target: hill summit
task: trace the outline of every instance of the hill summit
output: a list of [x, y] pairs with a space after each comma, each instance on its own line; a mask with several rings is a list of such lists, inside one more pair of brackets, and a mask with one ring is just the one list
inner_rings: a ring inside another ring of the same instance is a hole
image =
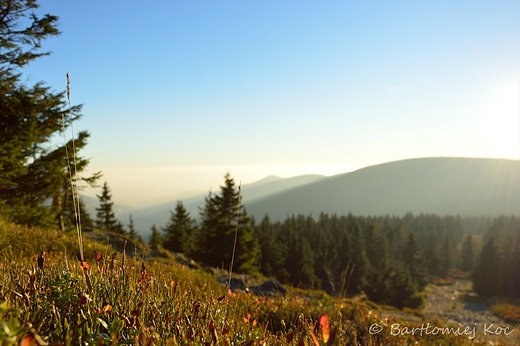
[[381, 164], [334, 176], [265, 197], [245, 204], [249, 213], [259, 219], [267, 213], [272, 220], [282, 220], [293, 214], [310, 214], [316, 216], [322, 212], [341, 215], [352, 213], [356, 215], [403, 215], [409, 212], [416, 214], [423, 213], [445, 215], [476, 216], [520, 215], [520, 161], [516, 160], [473, 158], [418, 158]]

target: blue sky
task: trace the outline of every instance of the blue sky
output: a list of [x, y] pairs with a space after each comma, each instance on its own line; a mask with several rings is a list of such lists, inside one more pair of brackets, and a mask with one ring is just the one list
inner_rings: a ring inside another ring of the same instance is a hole
[[205, 192], [218, 189], [227, 169], [238, 182], [249, 183], [271, 174], [286, 177], [303, 174], [338, 174], [368, 165], [417, 157], [452, 156], [520, 159], [520, 23], [520, 3], [516, 1], [127, 1], [108, 1], [42, 0], [38, 12], [57, 15], [62, 36], [44, 41], [43, 48], [54, 53], [31, 64], [24, 72], [28, 83], [44, 81], [58, 92], [65, 88], [65, 72], [71, 73], [72, 104], [84, 104], [83, 119], [75, 124], [75, 130], [87, 129], [92, 133], [88, 148], [80, 154], [91, 158], [90, 171], [102, 170], [117, 203], [144, 206], [173, 199], [195, 190]]

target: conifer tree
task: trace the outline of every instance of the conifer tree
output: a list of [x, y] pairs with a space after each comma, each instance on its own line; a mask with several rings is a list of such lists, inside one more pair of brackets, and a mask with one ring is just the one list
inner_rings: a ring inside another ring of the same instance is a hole
[[507, 278], [504, 283], [504, 294], [511, 297], [518, 299], [520, 298], [520, 229], [517, 229], [516, 236], [512, 241], [513, 246], [512, 250], [505, 263], [506, 270], [505, 274]]
[[283, 233], [285, 233], [285, 241], [287, 245], [287, 254], [284, 265], [289, 275], [288, 281], [291, 285], [304, 288], [320, 288], [321, 284], [321, 280], [314, 273], [315, 261], [312, 249], [309, 241], [304, 234], [306, 219], [303, 215], [299, 215], [297, 218], [293, 217], [287, 219], [283, 226]]
[[347, 217], [348, 227], [347, 231], [348, 233], [347, 250], [348, 256], [354, 268], [353, 273], [350, 279], [350, 283], [348, 289], [348, 293], [357, 293], [364, 289], [367, 285], [366, 281], [369, 265], [366, 253], [365, 243], [363, 237], [360, 223], [358, 219], [351, 216]]
[[149, 239], [148, 244], [149, 244], [151, 248], [156, 249], [163, 244], [163, 240], [155, 224], [151, 227], [152, 232]]
[[175, 212], [170, 211], [170, 219], [166, 225], [162, 230], [164, 234], [164, 240], [163, 247], [171, 251], [180, 252], [189, 255], [193, 249], [192, 239], [195, 226], [195, 221], [191, 218], [189, 213], [185, 208], [181, 201], [177, 201]]
[[251, 221], [245, 209], [241, 204], [239, 200], [239, 191], [235, 188], [235, 184], [228, 171], [224, 177], [225, 182], [221, 189], [220, 194], [214, 194], [210, 193], [206, 200], [205, 206], [201, 214], [202, 220], [201, 226], [202, 246], [202, 260], [209, 265], [226, 269], [229, 269], [232, 261], [235, 235], [237, 236], [236, 247], [234, 255], [234, 271], [246, 273], [253, 273], [257, 271], [257, 268], [260, 251], [257, 240], [254, 236], [254, 228]]
[[[56, 26], [58, 18], [51, 15], [37, 16], [33, 11], [39, 7], [36, 1], [18, 0], [0, 1], [0, 167], [0, 205], [2, 212], [15, 222], [24, 224], [66, 228], [67, 218], [64, 214], [67, 210], [69, 178], [64, 146], [53, 150], [50, 144], [51, 137], [62, 131], [62, 114], [66, 114], [65, 126], [80, 118], [81, 106], [72, 106], [69, 112], [65, 92], [55, 93], [41, 81], [30, 87], [22, 79], [21, 69], [34, 60], [50, 54], [40, 50], [42, 41], [47, 38], [61, 34]], [[80, 149], [86, 144], [87, 132], [79, 132], [76, 148]], [[85, 159], [78, 159], [78, 172], [82, 172], [89, 161]], [[53, 199], [52, 209], [44, 204]]]
[[474, 252], [472, 240], [472, 235], [468, 234], [466, 237], [462, 246], [461, 255], [462, 256], [461, 261], [461, 270], [465, 271], [470, 272], [473, 270], [474, 264]]
[[130, 213], [129, 218], [128, 231], [127, 233], [130, 238], [139, 242], [142, 242], [142, 239], [135, 227], [132, 215]]
[[335, 241], [331, 234], [329, 225], [330, 219], [328, 215], [322, 212], [319, 217], [318, 221], [312, 226], [312, 232], [308, 235], [314, 256], [315, 264], [314, 272], [322, 283], [322, 288], [327, 292], [332, 293], [336, 291], [336, 279], [334, 273], [337, 270], [338, 260]]
[[402, 251], [402, 257], [403, 263], [405, 267], [408, 271], [414, 285], [417, 290], [422, 291], [427, 283], [427, 275], [421, 250], [415, 238], [414, 233], [411, 232], [409, 235], [407, 240]]
[[490, 237], [482, 249], [478, 262], [473, 273], [473, 288], [474, 292], [480, 295], [488, 297], [498, 295], [500, 292], [500, 287], [501, 279], [500, 275], [501, 271], [501, 263], [498, 250], [493, 237]]
[[101, 195], [95, 195], [99, 198], [100, 204], [98, 208], [96, 208], [97, 213], [96, 226], [100, 229], [106, 231], [111, 231], [119, 233], [124, 233], [121, 223], [115, 218], [115, 214], [113, 210], [112, 194], [111, 193], [107, 183], [105, 182], [103, 186]]
[[429, 273], [433, 275], [440, 275], [444, 274], [442, 270], [439, 247], [438, 239], [436, 231], [431, 227], [426, 236], [426, 241], [424, 254], [425, 264]]
[[389, 281], [391, 270], [390, 259], [388, 253], [388, 245], [385, 238], [382, 235], [376, 223], [370, 221], [365, 231], [366, 243], [366, 253], [369, 263], [369, 268], [367, 273], [366, 286], [364, 290], [369, 298], [376, 302], [382, 302], [386, 303], [388, 301]]
[[389, 279], [389, 284], [388, 299], [387, 297], [388, 304], [398, 307], [400, 309], [404, 308], [412, 297], [416, 292], [416, 285], [409, 271], [403, 263], [397, 262], [394, 266], [390, 274]]
[[[278, 277], [278, 271], [284, 267], [284, 260], [283, 251], [280, 243], [277, 239], [274, 227], [271, 223], [267, 213], [260, 223], [255, 228], [256, 237], [258, 240], [261, 251], [260, 266], [260, 271], [265, 275], [269, 277], [273, 276]], [[280, 281], [287, 278], [280, 278]]]
[[442, 267], [442, 273], [444, 274], [448, 274], [449, 270], [455, 267], [455, 247], [452, 240], [450, 236], [450, 233], [446, 232], [445, 235], [442, 246], [442, 263], [441, 261]]

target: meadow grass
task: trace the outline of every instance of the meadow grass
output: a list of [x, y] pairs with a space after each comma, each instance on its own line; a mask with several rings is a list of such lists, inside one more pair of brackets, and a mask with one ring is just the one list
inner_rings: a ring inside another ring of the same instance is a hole
[[[269, 345], [460, 345], [471, 344], [467, 338], [452, 336], [390, 335], [389, 328], [393, 323], [411, 327], [418, 324], [382, 317], [373, 304], [351, 300], [335, 300], [317, 291], [292, 290], [286, 297], [259, 297], [243, 292], [231, 292], [217, 282], [215, 277], [203, 271], [189, 269], [172, 261], [160, 263], [149, 256], [150, 261], [142, 262], [136, 260], [140, 256], [126, 257], [105, 243], [96, 243], [87, 238], [83, 241], [85, 262], [80, 262], [77, 256], [79, 252], [76, 237], [59, 232], [19, 226], [0, 220], [0, 345], [120, 345], [125, 344], [148, 345]], [[375, 323], [386, 329], [382, 333], [370, 334], [370, 328]]]
[[[76, 223], [76, 238], [58, 231], [24, 227], [7, 222], [0, 217], [0, 345], [229, 345], [274, 345], [320, 346], [331, 345], [453, 345], [478, 344], [478, 341], [451, 335], [420, 335], [414, 334], [392, 335], [388, 330], [397, 323], [402, 328], [414, 328], [413, 324], [383, 316], [370, 304], [360, 301], [334, 300], [322, 292], [291, 289], [287, 297], [258, 297], [246, 292], [233, 292], [217, 283], [214, 277], [200, 270], [192, 270], [175, 263], [172, 256], [166, 256], [157, 262], [145, 246], [136, 246], [132, 257], [126, 256], [127, 239], [120, 235], [111, 234], [108, 239], [120, 238], [118, 244], [125, 243], [120, 254], [110, 245], [83, 238], [81, 227], [79, 190], [74, 141], [74, 131], [72, 126], [72, 160], [67, 156]], [[231, 279], [239, 216], [237, 212], [237, 225], [229, 274]], [[70, 78], [67, 72], [67, 98], [70, 112]], [[143, 251], [141, 258], [148, 258], [147, 262], [138, 260], [137, 250]], [[66, 144], [65, 120], [63, 115], [63, 136]], [[382, 332], [374, 333], [373, 325], [382, 328]]]

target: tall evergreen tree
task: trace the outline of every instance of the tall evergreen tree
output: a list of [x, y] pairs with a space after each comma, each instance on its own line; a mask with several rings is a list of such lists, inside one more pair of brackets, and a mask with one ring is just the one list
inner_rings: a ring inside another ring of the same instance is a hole
[[166, 249], [177, 252], [181, 252], [189, 256], [194, 249], [192, 242], [193, 233], [195, 226], [195, 221], [191, 218], [189, 213], [185, 208], [181, 201], [177, 201], [175, 212], [170, 211], [170, 219], [166, 225], [162, 230], [164, 234], [164, 241], [163, 245]]
[[115, 218], [115, 214], [113, 208], [112, 195], [106, 181], [103, 186], [101, 195], [95, 195], [99, 198], [100, 204], [98, 208], [96, 208], [97, 213], [96, 226], [100, 229], [106, 231], [110, 231], [118, 233], [124, 233], [124, 230], [120, 222]]
[[315, 266], [314, 271], [316, 275], [322, 283], [322, 287], [326, 292], [333, 293], [336, 291], [336, 278], [333, 272], [337, 271], [338, 257], [335, 241], [331, 234], [330, 227], [330, 219], [328, 215], [322, 212], [319, 217], [318, 221], [314, 224], [312, 224], [312, 232], [308, 235], [310, 244], [311, 244], [315, 261]]
[[408, 271], [414, 285], [417, 290], [422, 291], [427, 283], [427, 275], [421, 250], [418, 243], [415, 238], [414, 233], [411, 232], [403, 248], [402, 253], [402, 257], [403, 263], [405, 267]]
[[293, 216], [285, 221], [282, 229], [285, 234], [285, 241], [287, 245], [287, 254], [284, 265], [289, 275], [288, 281], [291, 285], [304, 288], [319, 288], [321, 285], [321, 280], [316, 276], [314, 271], [315, 263], [314, 255], [309, 241], [304, 234], [304, 226], [307, 220], [301, 214], [297, 218]]
[[[64, 146], [52, 150], [49, 139], [62, 130], [62, 114], [66, 114], [65, 125], [69, 125], [80, 117], [81, 106], [74, 106], [68, 112], [65, 92], [53, 93], [42, 81], [31, 86], [23, 82], [20, 70], [34, 60], [50, 54], [40, 50], [42, 41], [46, 38], [59, 35], [56, 16], [46, 15], [39, 17], [33, 11], [39, 7], [36, 1], [20, 0], [0, 1], [0, 170], [0, 211], [16, 222], [31, 225], [39, 225], [66, 228], [67, 219], [64, 215], [66, 210], [69, 174]], [[80, 149], [86, 144], [87, 132], [80, 132], [76, 148]], [[79, 173], [89, 163], [86, 159], [77, 159]], [[52, 199], [52, 209], [45, 204]]]
[[[265, 275], [269, 277], [274, 276], [278, 278], [279, 276], [279, 271], [283, 268], [285, 261], [283, 254], [283, 250], [279, 241], [277, 241], [277, 237], [274, 226], [271, 223], [267, 213], [260, 223], [255, 228], [256, 237], [258, 240], [261, 251], [260, 266], [260, 271]], [[285, 278], [279, 278], [281, 280], [287, 279]]]
[[437, 234], [437, 232], [431, 227], [426, 236], [425, 248], [424, 255], [425, 264], [429, 274], [436, 275], [442, 275], [446, 273], [443, 273], [440, 255], [439, 244]]
[[389, 280], [391, 272], [391, 263], [388, 252], [388, 245], [386, 240], [381, 233], [376, 223], [372, 221], [370, 221], [365, 232], [366, 240], [366, 252], [369, 263], [369, 268], [367, 273], [366, 286], [364, 289], [367, 295], [372, 301], [379, 302], [388, 303]]
[[136, 229], [134, 223], [132, 215], [130, 213], [129, 218], [128, 231], [127, 233], [130, 238], [139, 242], [142, 242], [142, 239], [139, 233]]
[[441, 265], [443, 274], [448, 274], [450, 270], [455, 267], [455, 258], [456, 260], [455, 251], [456, 251], [454, 242], [452, 240], [449, 232], [446, 232], [444, 238], [442, 246], [442, 258]]
[[507, 269], [505, 274], [507, 278], [504, 283], [504, 294], [511, 297], [519, 299], [520, 297], [520, 229], [517, 229], [516, 236], [512, 242], [513, 244], [513, 248], [504, 265]]
[[398, 307], [400, 309], [404, 308], [416, 292], [416, 285], [407, 267], [401, 262], [396, 262], [390, 273], [389, 278], [389, 289], [387, 293], [388, 297], [387, 300], [388, 304]]
[[155, 224], [151, 227], [152, 232], [149, 238], [148, 244], [154, 249], [156, 249], [163, 244], [163, 240], [160, 233], [157, 228]]
[[240, 203], [239, 196], [239, 191], [235, 188], [235, 184], [228, 171], [224, 177], [225, 182], [221, 189], [220, 194], [214, 194], [210, 193], [206, 200], [205, 206], [201, 214], [202, 220], [201, 228], [202, 238], [202, 259], [206, 264], [227, 269], [230, 268], [235, 240], [235, 233], [237, 237], [236, 246], [234, 256], [234, 270], [238, 272], [253, 273], [257, 271], [258, 261], [260, 253], [258, 242], [254, 235], [254, 228], [251, 221], [245, 209]]
[[466, 237], [462, 246], [461, 255], [461, 270], [468, 272], [472, 272], [474, 265], [474, 252], [472, 239], [472, 235], [468, 234]]
[[366, 255], [366, 249], [359, 220], [350, 215], [347, 217], [348, 223], [347, 228], [348, 236], [347, 251], [349, 259], [354, 267], [347, 292], [352, 293], [357, 293], [363, 290], [367, 285], [367, 277], [369, 266], [368, 259]]
[[474, 292], [480, 295], [488, 297], [498, 295], [500, 291], [501, 276], [500, 275], [502, 269], [498, 250], [493, 237], [490, 237], [483, 247], [480, 254], [478, 262], [473, 273], [473, 288]]

